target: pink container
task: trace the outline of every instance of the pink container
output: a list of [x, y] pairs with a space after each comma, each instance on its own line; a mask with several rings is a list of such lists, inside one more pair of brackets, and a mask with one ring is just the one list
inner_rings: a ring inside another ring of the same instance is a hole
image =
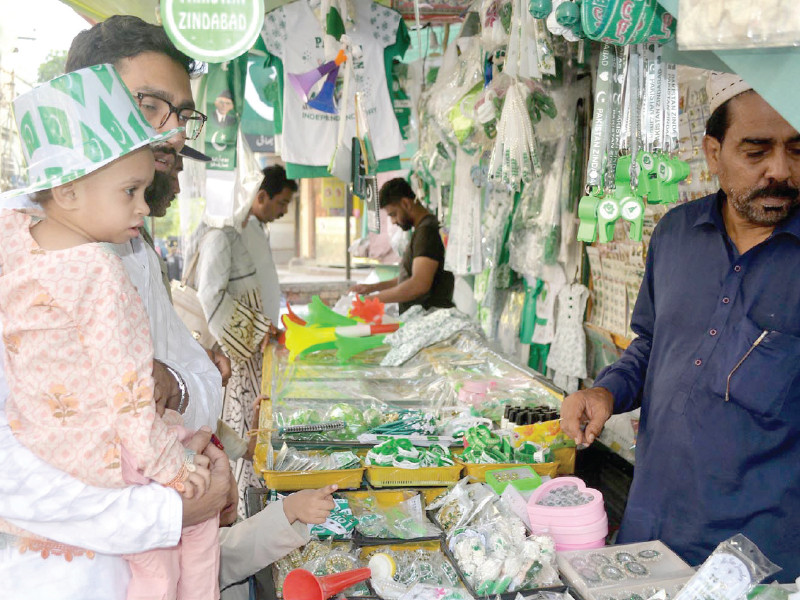
[[[528, 511], [531, 523], [535, 523], [541, 526], [560, 525], [574, 526], [583, 525], [590, 525], [597, 522], [605, 516], [603, 496], [598, 490], [587, 488], [585, 484], [581, 479], [574, 477], [559, 477], [543, 484], [533, 493], [528, 502]], [[571, 506], [555, 505], [549, 505], [562, 499], [568, 502], [574, 500], [579, 497], [585, 503]]]
[[574, 477], [560, 477], [547, 482], [535, 490], [527, 505], [532, 531], [536, 533], [546, 533], [554, 539], [557, 550], [596, 548], [604, 546], [608, 530], [608, 522], [602, 494], [598, 491], [587, 487], [583, 481]]
[[532, 525], [531, 529], [533, 534], [546, 534], [553, 538], [557, 550], [580, 549], [586, 547], [595, 548], [605, 546], [605, 539], [608, 534], [608, 519], [604, 513], [601, 519], [591, 524], [574, 526], [553, 524], [548, 527], [544, 527], [540, 525]]

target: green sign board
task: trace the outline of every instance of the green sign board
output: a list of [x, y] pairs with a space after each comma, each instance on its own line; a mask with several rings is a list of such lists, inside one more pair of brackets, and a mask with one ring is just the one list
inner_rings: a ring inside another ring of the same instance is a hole
[[264, 14], [264, 0], [161, 0], [161, 19], [167, 34], [178, 48], [192, 58], [212, 63], [218, 63], [233, 59], [248, 51], [254, 44], [263, 26]]

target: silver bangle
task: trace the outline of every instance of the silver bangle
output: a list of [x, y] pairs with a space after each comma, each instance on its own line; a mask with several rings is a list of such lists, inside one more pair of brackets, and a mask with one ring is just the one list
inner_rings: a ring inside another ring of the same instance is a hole
[[181, 395], [178, 407], [176, 412], [183, 414], [187, 405], [188, 397], [188, 392], [186, 384], [182, 377], [173, 368], [163, 363], [163, 365], [173, 377], [176, 381], [180, 390]]

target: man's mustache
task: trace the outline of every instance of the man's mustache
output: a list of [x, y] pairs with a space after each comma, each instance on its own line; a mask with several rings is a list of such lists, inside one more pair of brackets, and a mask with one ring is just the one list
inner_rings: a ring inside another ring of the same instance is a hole
[[758, 198], [783, 198], [791, 200], [796, 200], [800, 194], [800, 191], [796, 188], [788, 184], [778, 184], [759, 189], [754, 191], [749, 195], [748, 200], [754, 200]]

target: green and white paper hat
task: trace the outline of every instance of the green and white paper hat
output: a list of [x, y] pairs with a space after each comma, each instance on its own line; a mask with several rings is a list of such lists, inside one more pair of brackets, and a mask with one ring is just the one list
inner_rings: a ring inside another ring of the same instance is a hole
[[112, 65], [101, 64], [64, 74], [14, 99], [14, 113], [28, 167], [29, 187], [4, 193], [0, 198], [46, 190], [68, 183], [86, 175], [143, 146], [168, 139], [179, 132], [181, 128], [159, 134], [144, 118], [136, 102]]

